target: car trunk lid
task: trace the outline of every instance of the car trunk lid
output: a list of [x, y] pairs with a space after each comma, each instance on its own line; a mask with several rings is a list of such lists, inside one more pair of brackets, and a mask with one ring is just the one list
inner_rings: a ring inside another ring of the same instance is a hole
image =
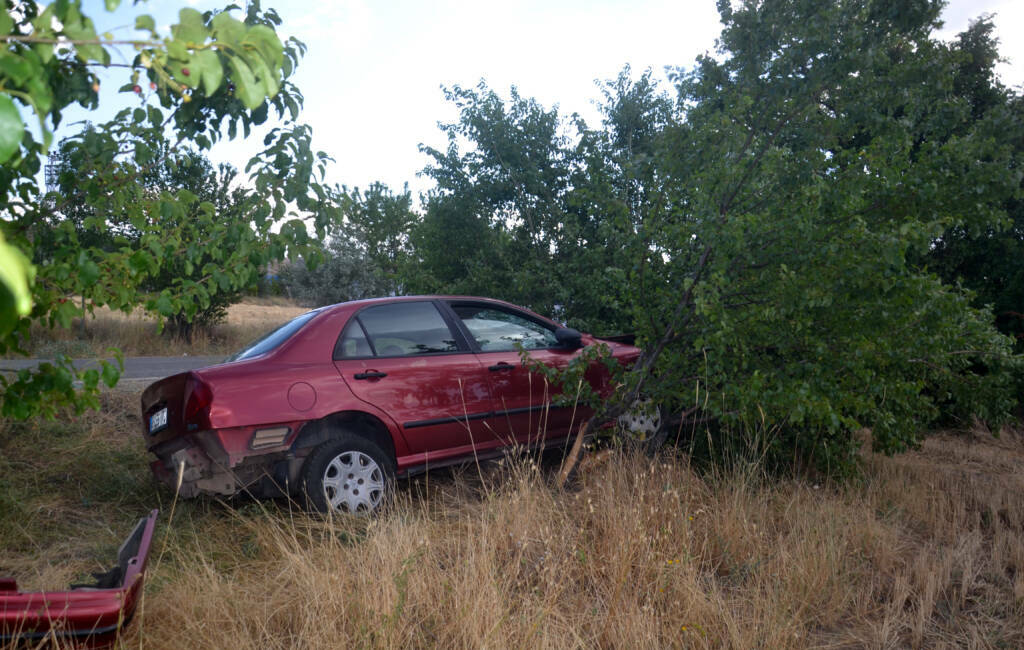
[[142, 425], [149, 447], [180, 435], [209, 428], [209, 412], [212, 401], [212, 391], [209, 385], [197, 371], [190, 371], [165, 378], [149, 386], [143, 393], [141, 399]]

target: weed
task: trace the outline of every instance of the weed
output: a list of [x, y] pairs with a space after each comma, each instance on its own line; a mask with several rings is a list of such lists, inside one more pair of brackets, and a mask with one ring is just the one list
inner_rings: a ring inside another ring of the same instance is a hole
[[[679, 647], [1021, 647], [1024, 642], [1024, 505], [1018, 497], [1024, 489], [1024, 438], [1006, 430], [998, 439], [980, 431], [973, 439], [943, 434], [926, 439], [921, 450], [890, 459], [864, 452], [864, 477], [847, 485], [820, 485], [801, 480], [772, 481], [741, 463], [725, 474], [699, 473], [683, 457], [648, 458], [617, 452], [579, 472], [569, 492], [552, 487], [557, 469], [536, 465], [528, 453], [498, 463], [434, 472], [428, 480], [400, 482], [395, 502], [384, 515], [373, 519], [311, 517], [285, 502], [226, 504], [207, 499], [178, 502], [170, 529], [164, 520], [156, 539], [166, 552], [151, 568], [143, 611], [126, 633], [125, 646], [150, 648], [379, 647]], [[109, 563], [118, 539], [139, 515], [155, 505], [168, 509], [171, 494], [153, 487], [134, 414], [135, 395], [105, 394], [104, 412], [85, 415], [77, 428], [36, 421], [9, 437], [0, 432], [0, 564], [29, 588], [57, 587]]]

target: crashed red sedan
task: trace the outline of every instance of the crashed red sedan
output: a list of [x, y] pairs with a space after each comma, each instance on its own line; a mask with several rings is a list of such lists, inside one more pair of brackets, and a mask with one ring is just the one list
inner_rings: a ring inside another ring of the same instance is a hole
[[[498, 454], [509, 445], [545, 446], [563, 444], [575, 423], [589, 415], [582, 409], [551, 407], [551, 394], [543, 378], [523, 365], [518, 349], [528, 349], [531, 358], [558, 368], [598, 340], [512, 304], [486, 298], [421, 295], [356, 301], [320, 308], [297, 317], [218, 365], [172, 376], [150, 385], [142, 395], [141, 407], [147, 448], [158, 457], [151, 466], [158, 477], [186, 497], [202, 493], [233, 495], [243, 491], [258, 496], [298, 496], [321, 511], [373, 512], [385, 497], [393, 479], [435, 467]], [[633, 346], [603, 340], [620, 363], [630, 364], [641, 352]], [[600, 390], [608, 391], [606, 368], [595, 365], [587, 377]]]

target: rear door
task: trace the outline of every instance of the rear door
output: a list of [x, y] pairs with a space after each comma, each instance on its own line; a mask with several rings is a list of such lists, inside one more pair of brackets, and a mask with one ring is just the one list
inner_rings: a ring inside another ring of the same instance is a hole
[[555, 327], [524, 312], [500, 305], [468, 300], [450, 300], [448, 304], [469, 335], [477, 356], [489, 379], [495, 414], [491, 421], [491, 427], [500, 439], [528, 444], [567, 436], [573, 423], [580, 418], [573, 407], [555, 407], [550, 404], [556, 388], [548, 385], [543, 375], [530, 372], [521, 362], [517, 345], [528, 351], [531, 358], [553, 367], [565, 367], [577, 351], [560, 347], [554, 334]]
[[335, 349], [334, 364], [348, 386], [358, 398], [386, 412], [401, 428], [411, 453], [424, 455], [419, 461], [471, 453], [475, 449], [494, 446], [493, 438], [485, 428], [492, 410], [487, 373], [457, 328], [453, 329], [432, 300], [419, 301], [403, 301], [367, 307], [356, 313], [347, 324]]

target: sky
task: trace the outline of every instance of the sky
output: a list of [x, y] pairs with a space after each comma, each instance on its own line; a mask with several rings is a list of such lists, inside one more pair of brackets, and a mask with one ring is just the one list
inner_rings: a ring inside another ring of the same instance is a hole
[[[274, 7], [284, 20], [279, 33], [304, 41], [309, 48], [294, 80], [306, 97], [301, 119], [313, 127], [314, 146], [334, 157], [327, 181], [360, 188], [379, 180], [397, 189], [407, 182], [415, 194], [429, 189], [431, 181], [417, 174], [429, 161], [417, 148], [421, 143], [440, 148], [447, 143], [437, 124], [456, 120], [456, 109], [443, 98], [442, 86], [473, 86], [482, 80], [505, 97], [514, 84], [523, 97], [533, 97], [548, 108], [557, 105], [562, 115], [578, 113], [591, 124], [601, 121], [594, 102], [601, 96], [595, 81], [614, 78], [627, 62], [636, 75], [649, 67], [667, 90], [666, 67], [690, 66], [698, 54], [712, 52], [721, 27], [713, 0], [430, 0], [263, 0], [264, 7]], [[993, 13], [1002, 56], [1009, 60], [997, 68], [1004, 84], [1016, 87], [1024, 84], [1024, 43], [1014, 28], [1024, 24], [1024, 0], [951, 0], [943, 15], [945, 25], [938, 36], [951, 39], [981, 13]], [[152, 13], [162, 31], [173, 22], [184, 0], [155, 0], [135, 8], [129, 0], [114, 14], [105, 13], [101, 0], [86, 0], [87, 14], [94, 18], [99, 33], [110, 30], [118, 37], [133, 37], [131, 15]], [[216, 144], [209, 157], [241, 167], [257, 151], [263, 137], [255, 133], [249, 140]], [[113, 93], [122, 80], [114, 76], [103, 87], [101, 105], [121, 107], [135, 98]], [[223, 7], [227, 0], [185, 0], [183, 4], [204, 10]], [[66, 123], [86, 118], [101, 121], [106, 116], [68, 110]], [[77, 127], [63, 126], [57, 137], [73, 132]]]

